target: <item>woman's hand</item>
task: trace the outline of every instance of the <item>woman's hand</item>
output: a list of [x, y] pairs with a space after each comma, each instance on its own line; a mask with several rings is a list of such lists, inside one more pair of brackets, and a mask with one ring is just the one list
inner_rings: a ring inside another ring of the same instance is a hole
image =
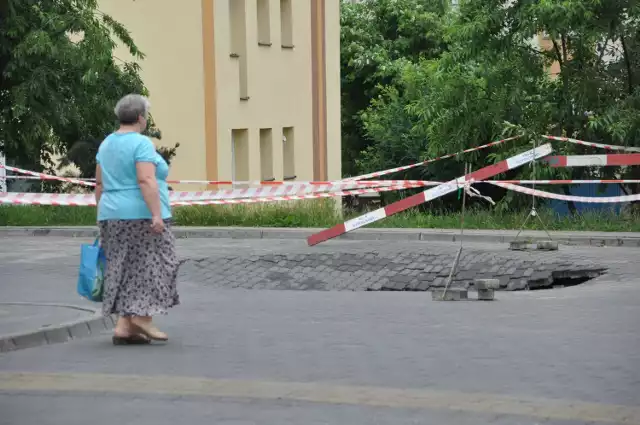
[[163, 233], [165, 226], [164, 222], [161, 217], [157, 216], [153, 216], [152, 219], [151, 228], [153, 232], [159, 234]]

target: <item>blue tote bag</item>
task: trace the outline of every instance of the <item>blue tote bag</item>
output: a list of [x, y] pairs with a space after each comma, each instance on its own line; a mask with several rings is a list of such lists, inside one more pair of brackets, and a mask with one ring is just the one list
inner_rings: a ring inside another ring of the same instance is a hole
[[101, 302], [103, 294], [104, 275], [106, 270], [106, 258], [103, 250], [99, 244], [99, 238], [97, 238], [93, 244], [83, 244], [81, 247], [81, 257], [77, 287], [77, 291], [79, 295], [93, 302]]

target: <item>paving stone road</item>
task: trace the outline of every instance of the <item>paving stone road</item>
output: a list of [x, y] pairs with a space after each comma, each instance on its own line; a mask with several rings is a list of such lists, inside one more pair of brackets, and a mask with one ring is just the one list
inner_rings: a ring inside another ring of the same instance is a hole
[[[218, 423], [223, 424], [529, 424], [640, 423], [640, 269], [634, 249], [561, 247], [557, 261], [606, 264], [607, 273], [583, 285], [563, 289], [498, 293], [496, 303], [438, 303], [418, 292], [279, 291], [231, 289], [183, 272], [180, 287], [183, 304], [159, 321], [172, 338], [168, 345], [145, 347], [112, 347], [108, 335], [0, 355], [0, 424], [112, 424]], [[48, 238], [4, 238], [0, 248], [0, 300], [83, 304], [73, 292], [80, 240]], [[432, 252], [455, 253], [457, 244], [413, 242], [393, 243], [339, 241], [308, 249], [302, 241], [199, 240], [180, 240], [179, 246], [182, 259], [246, 257], [270, 255], [355, 255]], [[505, 245], [468, 244], [464, 246], [489, 258], [505, 255]]]

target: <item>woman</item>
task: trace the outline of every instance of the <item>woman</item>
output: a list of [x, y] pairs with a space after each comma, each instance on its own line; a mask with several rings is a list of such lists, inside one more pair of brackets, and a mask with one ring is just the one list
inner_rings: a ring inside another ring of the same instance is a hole
[[166, 341], [168, 336], [156, 328], [152, 322], [152, 316], [166, 313], [169, 308], [180, 303], [176, 287], [176, 278], [179, 265], [175, 251], [175, 239], [170, 229], [171, 212], [167, 179], [169, 169], [167, 164], [157, 152], [151, 140], [140, 134], [146, 128], [150, 104], [146, 98], [140, 95], [130, 94], [121, 99], [114, 109], [120, 124], [119, 129], [102, 141], [97, 155], [96, 184], [96, 200], [98, 207], [98, 220], [103, 247], [107, 260], [103, 299], [103, 315], [115, 314], [119, 316], [113, 335], [113, 343], [117, 345], [130, 344], [148, 344], [151, 340]]

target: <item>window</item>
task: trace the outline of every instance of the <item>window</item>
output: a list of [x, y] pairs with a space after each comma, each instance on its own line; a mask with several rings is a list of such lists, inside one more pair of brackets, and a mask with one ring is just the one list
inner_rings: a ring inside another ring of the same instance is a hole
[[280, 8], [281, 30], [281, 43], [282, 47], [289, 48], [293, 48], [293, 19], [292, 0], [280, 0]]
[[234, 181], [245, 181], [249, 180], [249, 162], [248, 129], [234, 129], [231, 133], [231, 157], [232, 174], [231, 179]]
[[231, 53], [230, 56], [238, 59], [239, 75], [239, 96], [241, 100], [249, 100], [248, 89], [248, 63], [246, 43], [246, 7], [245, 0], [229, 0], [230, 22]]
[[240, 56], [246, 49], [246, 30], [245, 32], [246, 25], [245, 0], [229, 0], [230, 28], [230, 43], [231, 55]]
[[285, 180], [291, 180], [296, 178], [295, 169], [295, 148], [294, 127], [283, 128], [283, 171]]
[[257, 0], [257, 14], [258, 36], [258, 44], [262, 46], [271, 46], [271, 36], [270, 13], [270, 0]]
[[248, 67], [246, 54], [239, 58], [239, 94], [240, 100], [245, 101], [249, 100], [248, 85]]
[[274, 178], [273, 161], [273, 152], [272, 133], [272, 129], [260, 129], [260, 151], [261, 173], [261, 180], [266, 181]]

